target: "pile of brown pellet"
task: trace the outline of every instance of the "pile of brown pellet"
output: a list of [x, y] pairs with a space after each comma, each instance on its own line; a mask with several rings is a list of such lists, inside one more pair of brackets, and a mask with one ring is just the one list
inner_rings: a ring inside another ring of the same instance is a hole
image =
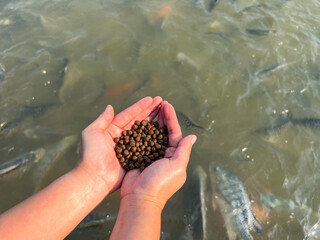
[[130, 130], [123, 131], [120, 138], [115, 138], [114, 141], [116, 144], [115, 149], [116, 155], [122, 167], [127, 171], [134, 169], [139, 169], [142, 171], [151, 164], [155, 161], [164, 157], [165, 153], [168, 143], [168, 134], [166, 126], [160, 128], [158, 122], [150, 122], [145, 120], [143, 121], [136, 121]]

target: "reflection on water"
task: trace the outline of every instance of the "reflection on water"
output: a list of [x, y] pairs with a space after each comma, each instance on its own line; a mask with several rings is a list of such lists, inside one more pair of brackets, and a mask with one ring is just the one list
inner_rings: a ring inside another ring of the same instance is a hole
[[[294, 119], [313, 118], [320, 117], [320, 64], [319, 60], [320, 30], [319, 23], [320, 1], [274, 0], [268, 2], [256, 0], [218, 1], [149, 1], [143, 0], [127, 1], [123, 0], [63, 1], [0, 1], [0, 147], [1, 165], [32, 151], [42, 148], [51, 153], [52, 162], [48, 164], [48, 156], [31, 164], [28, 168], [23, 167], [0, 177], [0, 213], [31, 195], [38, 188], [44, 186], [73, 167], [77, 160], [77, 143], [61, 147], [62, 139], [74, 135], [78, 136], [82, 129], [94, 120], [107, 104], [112, 104], [118, 112], [146, 95], [159, 95], [171, 102], [181, 113], [191, 119], [181, 122], [185, 134], [196, 131], [198, 139], [187, 171], [192, 174], [198, 165], [207, 170], [210, 162], [215, 161], [233, 171], [243, 183], [252, 202], [264, 214], [261, 222], [264, 231], [253, 239], [302, 239], [317, 222], [313, 214], [307, 212], [298, 216], [287, 213], [263, 209], [259, 194], [271, 194], [309, 207], [310, 212], [317, 212], [320, 204], [320, 190], [316, 183], [319, 179], [319, 129], [290, 123], [276, 131], [265, 133], [255, 131], [276, 124], [281, 114], [289, 111]], [[189, 216], [200, 216], [198, 208], [189, 207], [194, 193], [203, 188], [194, 183], [195, 178], [188, 178], [186, 185], [169, 201], [163, 213], [162, 239], [191, 239], [196, 236], [195, 223], [200, 219], [192, 220]], [[211, 188], [207, 187], [205, 200], [200, 202], [206, 205], [206, 233], [201, 235], [209, 239], [226, 239], [227, 235], [222, 216], [211, 208]], [[110, 234], [113, 224], [106, 220], [101, 225], [75, 230], [67, 239], [102, 239]], [[107, 214], [112, 220], [117, 215], [119, 196], [116, 192], [99, 205], [93, 212]], [[45, 173], [36, 173], [40, 170], [45, 168]]]

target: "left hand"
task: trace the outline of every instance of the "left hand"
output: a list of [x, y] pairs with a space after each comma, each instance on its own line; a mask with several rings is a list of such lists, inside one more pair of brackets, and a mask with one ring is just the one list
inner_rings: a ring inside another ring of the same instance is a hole
[[78, 167], [82, 169], [91, 176], [94, 180], [101, 179], [105, 182], [106, 186], [110, 192], [114, 191], [119, 188], [125, 173], [124, 169], [121, 166], [117, 158], [114, 150], [115, 144], [113, 138], [121, 136], [122, 131], [130, 129], [135, 121], [147, 119], [152, 120], [158, 113], [159, 107], [162, 101], [161, 97], [156, 97], [153, 99], [150, 97], [146, 97], [141, 100], [114, 117], [114, 111], [112, 106], [108, 105], [105, 111], [91, 124], [82, 132], [81, 157]]

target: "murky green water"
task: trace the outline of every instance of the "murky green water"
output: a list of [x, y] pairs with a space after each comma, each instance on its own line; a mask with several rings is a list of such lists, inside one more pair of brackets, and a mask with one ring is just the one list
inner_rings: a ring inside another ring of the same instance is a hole
[[[190, 224], [190, 217], [196, 210], [188, 204], [194, 200], [194, 180], [191, 176], [196, 166], [201, 165], [206, 171], [211, 161], [215, 161], [231, 169], [243, 183], [253, 204], [261, 206], [260, 193], [269, 193], [308, 206], [309, 210], [301, 215], [264, 209], [268, 216], [261, 220], [264, 229], [261, 235], [254, 235], [254, 239], [302, 239], [317, 220], [320, 197], [319, 181], [320, 153], [320, 130], [307, 127], [289, 124], [273, 134], [256, 133], [257, 129], [266, 127], [277, 121], [281, 113], [288, 112], [295, 118], [320, 118], [320, 0], [267, 1], [241, 0], [235, 1], [221, 0], [211, 12], [204, 8], [205, 0], [166, 1], [126, 0], [60, 1], [15, 1], [1, 0], [0, 5], [0, 129], [13, 129], [0, 136], [0, 165], [23, 154], [42, 147], [52, 154], [53, 163], [45, 165], [41, 160], [0, 177], [0, 213], [28, 197], [38, 188], [43, 187], [72, 168], [77, 163], [77, 148], [80, 132], [102, 112], [107, 104], [113, 105], [117, 113], [144, 96], [162, 96], [197, 124], [209, 129], [205, 132], [184, 128], [184, 133], [196, 132], [199, 138], [193, 152], [188, 170], [189, 176], [186, 184], [168, 203], [163, 214], [162, 239], [197, 239], [197, 232], [202, 232]], [[119, 193], [113, 193], [94, 212], [107, 214], [110, 220], [99, 226], [74, 231], [67, 239], [103, 239], [110, 234], [119, 205]], [[207, 239], [228, 239], [220, 212], [214, 212], [211, 206], [212, 192], [208, 178], [205, 201], [207, 210]], [[65, 136], [78, 135], [76, 143], [70, 142], [61, 149], [57, 145]], [[42, 169], [46, 169], [45, 173], [38, 172]]]

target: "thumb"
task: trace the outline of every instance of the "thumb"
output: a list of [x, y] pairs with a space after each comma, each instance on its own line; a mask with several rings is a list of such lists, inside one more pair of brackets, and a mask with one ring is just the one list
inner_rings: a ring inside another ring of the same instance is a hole
[[140, 174], [140, 170], [138, 169], [133, 169], [135, 170], [130, 170], [129, 173], [128, 171], [124, 177], [121, 188], [121, 193], [126, 192], [128, 192], [131, 187], [130, 185], [131, 185]]
[[114, 111], [112, 106], [110, 105], [108, 105], [106, 109], [91, 125], [91, 127], [95, 129], [99, 129], [105, 131], [106, 129], [111, 123], [114, 117]]
[[186, 167], [189, 161], [189, 159], [191, 152], [193, 144], [196, 142], [197, 138], [195, 135], [189, 135], [184, 138], [178, 143], [178, 146], [172, 158], [172, 159], [176, 159], [177, 163], [178, 164]]

